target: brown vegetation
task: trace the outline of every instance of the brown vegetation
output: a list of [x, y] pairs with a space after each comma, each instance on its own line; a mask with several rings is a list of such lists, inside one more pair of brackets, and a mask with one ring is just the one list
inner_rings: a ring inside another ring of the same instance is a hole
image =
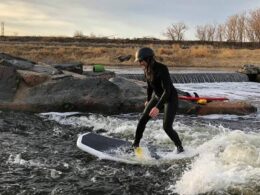
[[[42, 62], [50, 64], [67, 63], [79, 61], [87, 65], [96, 63], [108, 65], [139, 65], [134, 62], [135, 51], [141, 46], [148, 46], [154, 49], [158, 60], [170, 66], [177, 67], [201, 67], [218, 68], [222, 67], [236, 69], [245, 64], [260, 64], [260, 48], [254, 48], [238, 47], [234, 48], [232, 43], [223, 43], [223, 47], [216, 42], [206, 44], [206, 42], [177, 42], [157, 41], [145, 42], [145, 45], [141, 40], [140, 43], [136, 40], [132, 42], [124, 40], [119, 41], [114, 39], [101, 41], [97, 43], [86, 40], [81, 42], [74, 38], [74, 42], [68, 38], [69, 41], [60, 42], [52, 41], [50, 37], [45, 39], [39, 36], [40, 41], [30, 41], [29, 37], [26, 41], [18, 41], [20, 37], [12, 38], [16, 40], [2, 40], [0, 43], [0, 52], [4, 52], [16, 56], [28, 59], [37, 62]], [[123, 62], [119, 62], [117, 57], [123, 55], [128, 55], [131, 53], [132, 57], [129, 61]], [[225, 44], [230, 44], [230, 47], [229, 47]]]

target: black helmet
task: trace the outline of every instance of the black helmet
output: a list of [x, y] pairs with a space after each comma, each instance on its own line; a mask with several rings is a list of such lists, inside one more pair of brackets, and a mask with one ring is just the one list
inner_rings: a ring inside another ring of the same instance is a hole
[[135, 62], [142, 60], [143, 60], [150, 57], [154, 57], [154, 53], [152, 49], [147, 47], [144, 47], [140, 49], [136, 52], [135, 58]]

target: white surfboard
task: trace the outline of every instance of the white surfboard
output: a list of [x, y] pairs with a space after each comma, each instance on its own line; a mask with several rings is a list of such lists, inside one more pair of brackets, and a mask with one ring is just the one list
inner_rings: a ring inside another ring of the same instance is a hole
[[140, 164], [142, 163], [147, 164], [152, 164], [160, 162], [162, 163], [171, 160], [186, 158], [190, 158], [194, 156], [193, 154], [185, 152], [180, 154], [176, 154], [176, 151], [169, 151], [167, 152], [157, 151], [157, 148], [153, 146], [142, 147], [142, 154], [137, 155], [134, 151], [130, 152], [129, 149], [131, 149], [131, 142], [115, 138], [109, 137], [94, 133], [89, 132], [83, 134], [78, 137], [77, 144], [78, 148], [90, 154], [99, 158], [99, 159], [103, 159], [122, 162], [134, 164]]

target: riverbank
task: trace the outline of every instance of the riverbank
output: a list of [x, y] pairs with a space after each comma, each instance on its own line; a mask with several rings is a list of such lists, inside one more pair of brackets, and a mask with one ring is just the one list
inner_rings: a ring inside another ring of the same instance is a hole
[[81, 62], [85, 65], [100, 64], [107, 66], [133, 67], [137, 65], [134, 61], [134, 56], [137, 49], [144, 46], [148, 46], [154, 49], [158, 60], [166, 64], [170, 67], [177, 68], [196, 68], [224, 69], [237, 69], [246, 64], [250, 64], [259, 65], [260, 57], [260, 48], [256, 47], [250, 47], [246, 43], [240, 44], [236, 43], [196, 42], [191, 42], [149, 41], [137, 40], [133, 41], [119, 40], [111, 40], [107, 39], [103, 40], [74, 39], [55, 39], [40, 37], [29, 37], [25, 39], [17, 37], [12, 39], [0, 39], [0, 51], [37, 62], [43, 62], [49, 64], [54, 64], [75, 62]]

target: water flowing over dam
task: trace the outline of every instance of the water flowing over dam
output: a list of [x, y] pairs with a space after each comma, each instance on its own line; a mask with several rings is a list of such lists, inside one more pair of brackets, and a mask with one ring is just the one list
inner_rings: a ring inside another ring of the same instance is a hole
[[[175, 83], [192, 83], [217, 82], [248, 82], [249, 80], [247, 75], [246, 74], [238, 73], [171, 73], [171, 78], [174, 84]], [[143, 81], [145, 81], [144, 74], [139, 73], [137, 74], [119, 74], [119, 76], [125, 77], [125, 78], [138, 80]]]

